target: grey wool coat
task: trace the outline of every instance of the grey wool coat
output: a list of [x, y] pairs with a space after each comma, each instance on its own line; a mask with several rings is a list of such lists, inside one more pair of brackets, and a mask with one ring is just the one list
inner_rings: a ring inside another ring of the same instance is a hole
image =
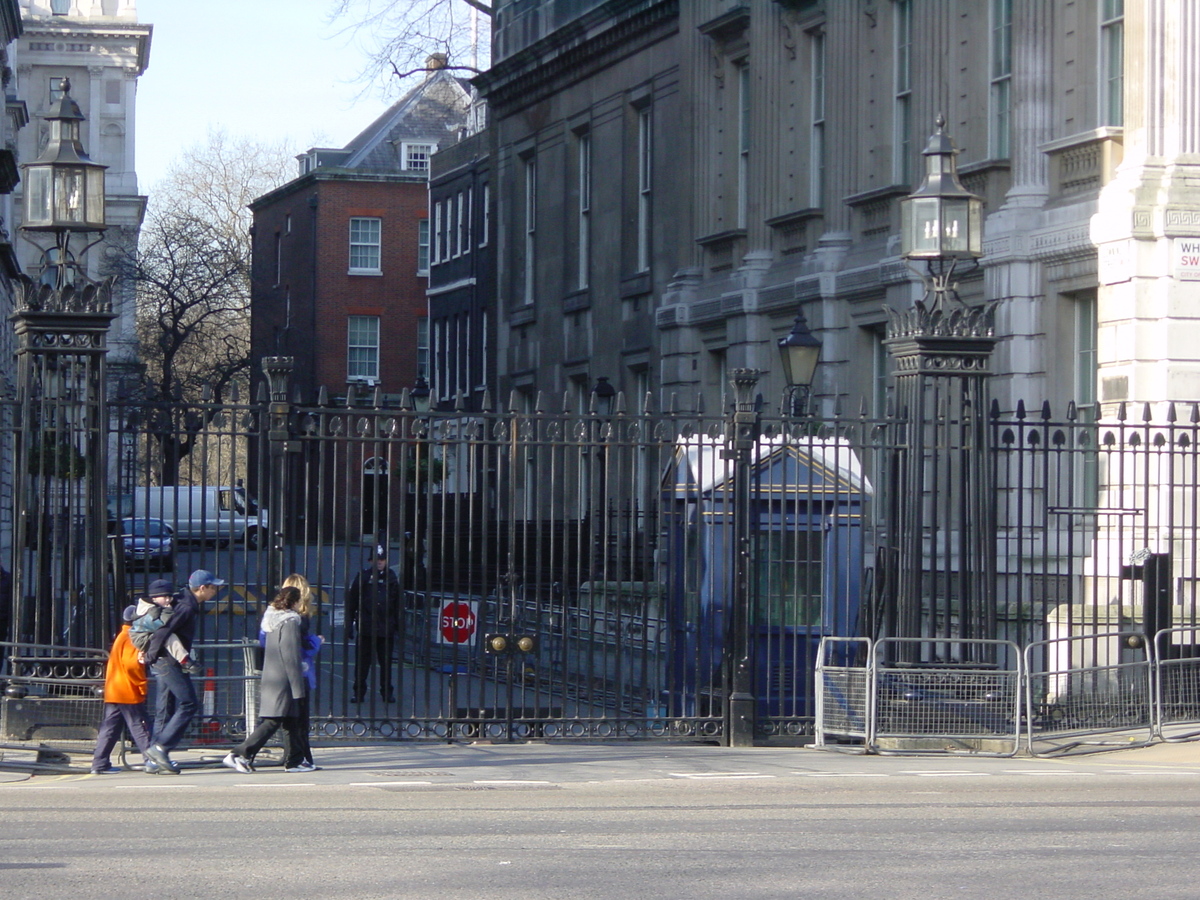
[[261, 629], [265, 636], [264, 656], [261, 678], [259, 716], [273, 718], [294, 716], [298, 711], [296, 701], [306, 696], [307, 686], [303, 670], [301, 649], [302, 631], [301, 616], [293, 610], [268, 609], [262, 618]]

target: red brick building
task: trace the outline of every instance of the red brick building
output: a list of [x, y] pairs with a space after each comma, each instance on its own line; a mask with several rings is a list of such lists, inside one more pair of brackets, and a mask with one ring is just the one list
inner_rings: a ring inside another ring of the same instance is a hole
[[283, 355], [296, 358], [294, 382], [310, 397], [322, 386], [335, 396], [344, 394], [351, 383], [367, 389], [378, 385], [391, 400], [423, 374], [427, 349], [426, 291], [429, 261], [428, 160], [436, 150], [458, 140], [466, 124], [471, 101], [467, 85], [443, 70], [437, 70], [342, 150], [312, 149], [300, 157], [301, 176], [254, 201], [252, 253], [252, 346], [255, 357]]

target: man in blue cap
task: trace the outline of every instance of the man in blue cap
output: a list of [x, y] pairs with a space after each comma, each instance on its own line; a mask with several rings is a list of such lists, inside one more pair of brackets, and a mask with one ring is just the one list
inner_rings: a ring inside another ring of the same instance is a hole
[[[180, 742], [197, 708], [196, 694], [188, 671], [197, 621], [201, 605], [215, 597], [225, 582], [203, 569], [191, 573], [187, 587], [175, 595], [172, 605], [173, 613], [168, 621], [154, 632], [145, 654], [155, 676], [157, 684], [157, 712], [153, 735], [154, 741], [146, 755], [166, 773], [179, 774], [180, 768], [168, 755]], [[187, 655], [181, 662], [164, 649], [171, 635], [177, 637]]]

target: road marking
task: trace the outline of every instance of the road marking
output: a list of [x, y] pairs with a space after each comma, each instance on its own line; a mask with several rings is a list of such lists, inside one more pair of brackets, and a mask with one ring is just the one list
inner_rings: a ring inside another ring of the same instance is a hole
[[192, 784], [167, 784], [157, 783], [152, 785], [142, 782], [137, 784], [129, 784], [115, 785], [114, 789], [129, 789], [144, 790], [148, 788], [169, 790], [180, 789], [196, 789], [200, 785]]
[[910, 771], [898, 773], [906, 775], [914, 775], [920, 777], [963, 777], [989, 773], [980, 773], [965, 771]]
[[472, 783], [482, 785], [543, 785], [552, 784], [549, 781], [537, 780], [476, 780]]
[[390, 781], [381, 780], [370, 782], [357, 782], [348, 784], [347, 786], [386, 787], [396, 786], [425, 785], [432, 785], [434, 782], [424, 781], [411, 781], [407, 780], [403, 781]]
[[280, 788], [303, 787], [314, 787], [317, 783], [309, 782], [291, 782], [281, 783], [250, 782], [246, 782], [242, 785], [246, 787], [263, 788]]
[[846, 773], [824, 772], [795, 772], [794, 774], [806, 777], [889, 777], [889, 773]]
[[1033, 770], [1003, 770], [1003, 774], [1021, 775], [1028, 776], [1049, 776], [1053, 777], [1070, 776], [1091, 776], [1097, 773], [1089, 772], [1063, 771]]
[[743, 779], [766, 778], [775, 778], [775, 775], [755, 773], [667, 773], [673, 777], [700, 780], [725, 779]]

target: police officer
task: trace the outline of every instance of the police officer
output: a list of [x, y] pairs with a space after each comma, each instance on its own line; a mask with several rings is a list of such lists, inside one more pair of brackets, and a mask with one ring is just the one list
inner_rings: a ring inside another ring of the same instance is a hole
[[389, 566], [386, 548], [379, 544], [373, 552], [371, 564], [357, 575], [348, 592], [346, 604], [346, 620], [348, 624], [348, 639], [357, 640], [355, 678], [351, 703], [361, 703], [366, 696], [368, 679], [373, 665], [377, 660], [380, 670], [379, 681], [383, 700], [387, 703], [395, 702], [391, 668], [392, 650], [399, 627], [401, 611], [401, 587], [397, 575]]

